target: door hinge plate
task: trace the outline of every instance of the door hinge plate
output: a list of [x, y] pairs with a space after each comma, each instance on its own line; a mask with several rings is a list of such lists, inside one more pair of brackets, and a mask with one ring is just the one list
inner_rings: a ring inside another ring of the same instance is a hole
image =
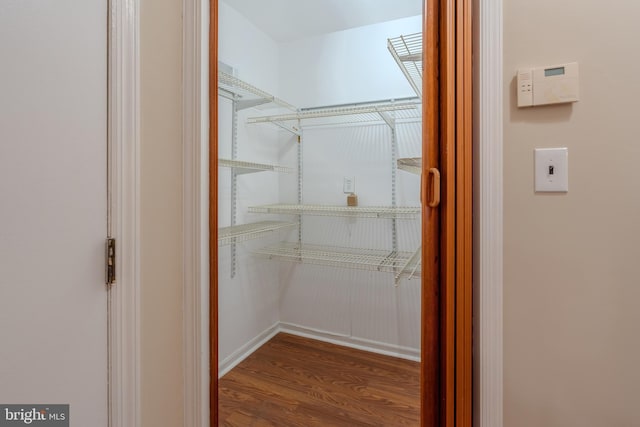
[[115, 283], [116, 275], [116, 243], [114, 238], [106, 238], [106, 257], [105, 261], [106, 271], [106, 284], [111, 285]]

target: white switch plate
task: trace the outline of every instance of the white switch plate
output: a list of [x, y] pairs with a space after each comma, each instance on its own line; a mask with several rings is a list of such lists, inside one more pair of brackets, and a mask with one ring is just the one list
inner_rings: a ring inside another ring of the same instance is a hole
[[344, 177], [343, 184], [343, 192], [347, 194], [354, 193], [355, 193], [355, 177]]
[[546, 149], [535, 149], [535, 192], [568, 192], [568, 148], [550, 148]]

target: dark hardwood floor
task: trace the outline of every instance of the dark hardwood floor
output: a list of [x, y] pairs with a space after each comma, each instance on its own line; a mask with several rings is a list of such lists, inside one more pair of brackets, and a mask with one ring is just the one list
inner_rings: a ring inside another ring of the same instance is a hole
[[221, 379], [219, 383], [219, 425], [224, 426], [386, 426], [419, 426], [419, 379], [420, 363], [363, 351], [287, 334], [280, 333], [246, 359]]

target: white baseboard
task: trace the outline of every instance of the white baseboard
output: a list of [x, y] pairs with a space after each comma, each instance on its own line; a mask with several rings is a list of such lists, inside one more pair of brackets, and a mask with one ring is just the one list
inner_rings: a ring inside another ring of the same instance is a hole
[[219, 363], [218, 370], [218, 378], [222, 377], [272, 338], [280, 331], [279, 322], [277, 322], [258, 335], [234, 352]]
[[318, 330], [294, 324], [282, 322], [277, 322], [241, 347], [219, 363], [218, 374], [218, 378], [222, 377], [276, 335], [281, 332], [356, 349], [418, 362], [420, 361], [420, 350], [415, 348], [399, 346], [377, 341], [337, 334], [326, 331]]
[[337, 334], [326, 331], [318, 330], [284, 322], [280, 322], [279, 327], [279, 332], [282, 332], [313, 339], [356, 349], [418, 362], [421, 360], [420, 355], [420, 349], [395, 345], [378, 341], [365, 339], [351, 336]]

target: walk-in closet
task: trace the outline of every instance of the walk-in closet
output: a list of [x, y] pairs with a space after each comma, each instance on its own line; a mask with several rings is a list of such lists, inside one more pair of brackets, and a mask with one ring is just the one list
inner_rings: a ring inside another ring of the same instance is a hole
[[221, 0], [218, 4], [218, 151], [217, 156], [218, 272], [218, 392], [220, 425], [419, 425], [420, 415], [422, 201], [422, 72], [422, 1]]

